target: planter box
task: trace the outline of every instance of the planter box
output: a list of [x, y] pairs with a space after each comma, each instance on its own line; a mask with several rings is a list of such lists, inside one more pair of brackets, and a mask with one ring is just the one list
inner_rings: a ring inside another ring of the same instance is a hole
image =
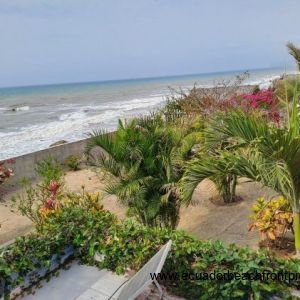
[[[39, 268], [31, 271], [23, 277], [23, 283], [18, 286], [7, 286], [4, 280], [0, 280], [0, 300], [4, 299], [4, 291], [8, 291], [11, 297], [13, 297], [21, 293], [25, 289], [38, 282], [49, 273], [57, 269], [69, 258], [74, 255], [74, 250], [73, 246], [69, 246], [63, 250], [62, 254], [58, 255], [59, 254], [53, 254], [50, 261], [50, 265], [48, 268], [44, 267]], [[16, 279], [18, 276], [18, 274], [14, 273], [10, 275], [12, 279]], [[38, 264], [38, 261], [34, 262]]]

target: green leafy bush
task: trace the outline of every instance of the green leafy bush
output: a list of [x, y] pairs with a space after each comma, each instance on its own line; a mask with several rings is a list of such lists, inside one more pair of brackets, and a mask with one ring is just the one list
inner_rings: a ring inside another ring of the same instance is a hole
[[79, 169], [79, 165], [81, 161], [81, 157], [77, 155], [71, 155], [67, 157], [65, 161], [65, 165], [69, 167], [71, 170], [76, 171]]
[[42, 160], [37, 162], [35, 168], [35, 172], [42, 178], [43, 182], [45, 185], [49, 185], [51, 181], [61, 181], [62, 178], [64, 174], [61, 166], [52, 156], [48, 156], [48, 157]]
[[[104, 210], [100, 209], [96, 210], [94, 206], [79, 205], [73, 206], [72, 205], [64, 210], [59, 211], [49, 217], [44, 225], [43, 229], [25, 236], [16, 239], [15, 243], [7, 247], [0, 250], [0, 298], [1, 296], [1, 280], [5, 282], [5, 287], [9, 286], [13, 287], [22, 284], [25, 275], [37, 268], [49, 268], [51, 261], [52, 255], [56, 254], [60, 255], [65, 248], [74, 244], [77, 250], [76, 254], [80, 259], [81, 255], [89, 257], [91, 253], [90, 249], [98, 238], [104, 238], [106, 231], [116, 220], [115, 216]], [[16, 276], [11, 277], [12, 273]]]
[[[167, 273], [189, 273], [194, 274], [202, 272], [212, 273], [217, 272], [236, 272], [240, 273], [251, 272], [262, 272], [266, 269], [270, 272], [287, 272], [300, 273], [300, 266], [298, 261], [290, 259], [281, 260], [273, 257], [267, 252], [258, 252], [245, 248], [239, 248], [233, 245], [225, 247], [221, 242], [203, 241], [197, 240], [184, 232], [167, 229], [149, 228], [129, 220], [123, 223], [118, 223], [115, 216], [109, 212], [102, 209], [88, 209], [82, 206], [69, 206], [55, 214], [50, 215], [39, 234], [33, 233], [28, 236], [17, 239], [16, 243], [8, 248], [0, 251], [0, 277], [11, 283], [10, 273], [15, 272], [24, 274], [35, 267], [32, 261], [36, 257], [41, 261], [43, 265], [47, 265], [52, 254], [60, 251], [69, 245], [73, 245], [75, 249], [75, 256], [83, 262], [90, 264], [96, 264], [100, 267], [106, 267], [118, 273], [123, 273], [129, 268], [139, 270], [170, 238], [173, 242], [172, 247], [165, 264], [163, 271]], [[289, 287], [300, 288], [300, 280], [266, 281], [258, 280], [254, 281], [246, 280], [193, 280], [181, 281], [167, 280], [163, 282], [171, 292], [183, 296], [188, 299], [265, 299], [276, 295], [286, 299], [290, 297]], [[97, 251], [104, 256], [104, 261], [95, 263], [94, 256]]]
[[102, 131], [96, 131], [91, 134], [91, 138], [88, 145], [88, 152], [96, 146], [104, 150], [97, 155], [97, 161], [101, 170], [107, 174], [106, 179], [105, 192], [111, 195], [116, 195], [121, 203], [128, 208], [127, 215], [133, 216], [141, 223], [148, 226], [166, 227], [175, 228], [179, 221], [180, 199], [177, 187], [177, 183], [183, 173], [183, 161], [187, 159], [194, 145], [198, 143], [196, 134], [191, 140], [187, 128], [176, 126], [170, 126], [159, 114], [155, 116], [140, 118], [125, 122], [120, 120], [116, 131], [112, 134], [107, 134]]
[[12, 198], [12, 206], [17, 209], [19, 213], [32, 221], [37, 231], [40, 231], [49, 215], [63, 211], [66, 207], [85, 207], [90, 212], [97, 210], [104, 208], [100, 202], [100, 193], [87, 193], [82, 187], [82, 192], [78, 194], [66, 191], [58, 181], [51, 181], [49, 185], [38, 185], [34, 186], [25, 178], [22, 183], [23, 187], [23, 192], [18, 194]]
[[295, 91], [298, 93], [300, 92], [300, 77], [298, 76], [293, 77], [286, 77], [283, 79], [279, 79], [275, 81], [274, 80], [273, 86], [274, 84], [274, 90], [275, 94], [278, 98], [280, 100], [283, 102], [287, 101], [292, 102]]

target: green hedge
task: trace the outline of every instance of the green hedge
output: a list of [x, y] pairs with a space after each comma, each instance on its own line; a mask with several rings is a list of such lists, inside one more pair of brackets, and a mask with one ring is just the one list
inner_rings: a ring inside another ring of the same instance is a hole
[[[172, 248], [164, 266], [163, 272], [193, 273], [205, 272], [209, 273], [218, 272], [224, 273], [228, 271], [241, 273], [267, 270], [271, 272], [285, 272], [300, 273], [300, 266], [298, 261], [290, 259], [281, 260], [273, 257], [267, 252], [256, 252], [246, 248], [239, 248], [233, 245], [225, 247], [221, 242], [201, 241], [196, 239], [182, 231], [173, 231], [165, 229], [156, 229], [144, 227], [129, 220], [123, 223], [118, 223], [112, 214], [104, 210], [94, 211], [89, 211], [81, 207], [66, 208], [60, 213], [50, 217], [40, 233], [35, 233], [18, 239], [15, 244], [4, 250], [0, 250], [0, 278], [14, 285], [18, 280], [10, 280], [10, 273], [16, 272], [24, 275], [35, 267], [31, 260], [36, 257], [42, 264], [47, 265], [52, 254], [62, 250], [69, 245], [73, 245], [76, 250], [75, 255], [83, 262], [89, 264], [96, 264], [93, 258], [96, 251], [105, 256], [104, 260], [98, 266], [108, 268], [118, 273], [122, 273], [128, 268], [138, 270], [171, 238], [173, 242]], [[289, 287], [300, 288], [300, 280], [264, 281], [246, 279], [244, 280], [213, 280], [165, 281], [164, 283], [170, 291], [189, 299], [249, 299], [250, 295], [257, 299], [266, 299], [275, 295], [288, 299], [290, 296]]]

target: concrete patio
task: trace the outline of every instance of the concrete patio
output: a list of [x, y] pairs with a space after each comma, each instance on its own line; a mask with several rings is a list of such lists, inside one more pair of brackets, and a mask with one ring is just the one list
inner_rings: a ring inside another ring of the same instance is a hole
[[[35, 289], [34, 294], [16, 297], [16, 299], [36, 300], [95, 300], [106, 300], [128, 279], [124, 276], [119, 276], [105, 269], [99, 270], [95, 267], [80, 265], [74, 261], [68, 270], [60, 270], [60, 273], [58, 277], [52, 277], [50, 281], [41, 281], [42, 288]], [[120, 290], [114, 295], [117, 296]], [[114, 297], [110, 299], [115, 299]]]
[[[120, 292], [124, 284], [125, 285], [129, 277], [116, 275], [112, 272], [105, 269], [100, 270], [94, 267], [79, 264], [75, 260], [67, 270], [61, 269], [57, 277], [52, 277], [49, 281], [43, 280], [41, 283], [41, 287], [33, 289], [34, 294], [30, 294], [16, 297], [17, 300], [96, 300], [103, 300], [116, 299]], [[151, 285], [135, 300], [157, 300], [161, 298], [155, 286]], [[163, 299], [174, 300], [185, 300], [183, 298], [168, 294], [165, 290]], [[113, 294], [115, 295], [111, 298], [110, 298]], [[121, 299], [125, 300], [129, 299]]]

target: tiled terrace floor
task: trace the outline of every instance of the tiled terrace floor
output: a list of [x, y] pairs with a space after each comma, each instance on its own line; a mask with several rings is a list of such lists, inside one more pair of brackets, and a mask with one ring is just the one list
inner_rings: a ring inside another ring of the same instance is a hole
[[[34, 294], [30, 294], [17, 297], [16, 300], [104, 300], [115, 299], [122, 287], [122, 283], [126, 283], [127, 277], [123, 276], [119, 276], [105, 269], [101, 270], [94, 267], [84, 265], [80, 265], [76, 262], [73, 262], [69, 269], [65, 270], [60, 270], [59, 275], [50, 279], [50, 281], [42, 281], [41, 283], [42, 287], [34, 290]], [[136, 300], [156, 300], [160, 299], [156, 288], [152, 286], [142, 293]], [[169, 295], [166, 292], [163, 298], [165, 300], [183, 300], [185, 299]], [[114, 297], [110, 298], [113, 293]], [[117, 289], [118, 291], [114, 294], [114, 293]], [[129, 299], [121, 299], [125, 300]]]
[[107, 270], [98, 270], [97, 268], [78, 264], [77, 262], [74, 262], [68, 270], [61, 270], [58, 277], [52, 277], [49, 282], [43, 281], [41, 288], [35, 290], [34, 294], [16, 298], [18, 299], [35, 300], [108, 300], [111, 295], [115, 292], [122, 283], [126, 281], [125, 276], [118, 276]]

